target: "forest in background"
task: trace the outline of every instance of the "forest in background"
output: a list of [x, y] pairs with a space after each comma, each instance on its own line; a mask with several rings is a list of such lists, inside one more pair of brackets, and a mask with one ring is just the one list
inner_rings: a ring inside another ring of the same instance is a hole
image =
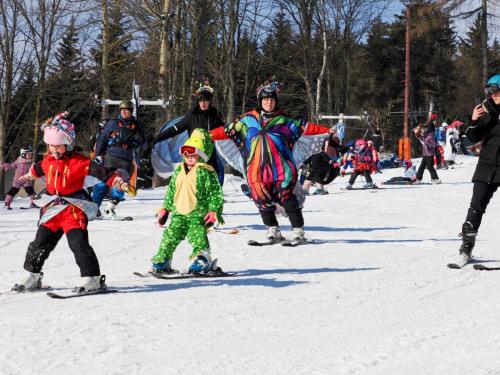
[[[116, 108], [100, 106], [100, 98], [127, 99], [131, 97], [133, 81], [141, 85], [140, 97], [144, 99], [162, 99], [170, 104], [165, 107], [140, 107], [139, 116], [152, 140], [165, 121], [186, 112], [192, 104], [192, 94], [202, 80], [208, 80], [215, 90], [215, 104], [228, 121], [256, 104], [255, 91], [258, 85], [273, 75], [284, 85], [279, 104], [291, 114], [316, 121], [319, 114], [369, 114], [373, 125], [381, 128], [386, 150], [395, 150], [402, 133], [405, 66], [405, 10], [387, 18], [387, 9], [395, 1], [383, 0], [110, 0], [89, 1], [68, 0], [0, 0], [0, 161], [12, 161], [18, 156], [19, 148], [40, 140], [39, 123], [57, 112], [68, 110], [77, 128], [79, 144], [86, 149], [88, 140], [102, 118], [116, 115]], [[425, 119], [431, 108], [439, 114], [439, 120], [466, 119], [475, 103], [483, 97], [485, 68], [488, 76], [500, 72], [500, 41], [496, 32], [499, 14], [485, 12], [493, 1], [431, 1], [402, 1], [402, 8], [409, 6], [411, 17], [410, 127]], [[368, 126], [363, 122], [347, 121], [347, 138], [363, 136]], [[461, 36], [456, 31], [457, 14], [472, 19], [472, 26]], [[460, 14], [460, 5], [477, 2], [478, 7]], [[482, 25], [489, 26], [488, 43], [484, 44]], [[487, 44], [486, 61], [482, 52]]]

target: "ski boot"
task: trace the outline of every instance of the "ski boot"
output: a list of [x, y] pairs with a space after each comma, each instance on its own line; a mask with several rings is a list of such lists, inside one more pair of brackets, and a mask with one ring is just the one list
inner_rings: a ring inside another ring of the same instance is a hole
[[375, 189], [378, 187], [372, 182], [367, 182], [369, 183], [365, 183], [363, 187], [366, 189]]
[[422, 181], [418, 179], [415, 179], [413, 182], [414, 185], [418, 185], [422, 184]]
[[109, 201], [102, 214], [102, 216], [107, 218], [110, 219], [116, 219], [116, 212], [115, 214], [116, 203], [113, 201]]
[[29, 274], [26, 279], [25, 279], [20, 283], [16, 283], [12, 289], [10, 290], [17, 292], [21, 292], [32, 291], [43, 288], [42, 287], [42, 281], [43, 273], [35, 273], [29, 272]]
[[5, 208], [8, 210], [12, 210], [11, 205], [11, 203], [13, 199], [13, 197], [9, 195], [6, 195], [5, 198]]
[[76, 287], [72, 290], [72, 293], [84, 293], [95, 292], [101, 290], [107, 289], [105, 282], [105, 274], [100, 276], [92, 276], [82, 277], [82, 283], [80, 286]]
[[472, 251], [475, 245], [476, 237], [478, 233], [477, 231], [469, 221], [466, 221], [462, 226], [462, 231], [459, 235], [462, 239], [462, 243], [459, 250], [459, 254], [463, 260], [469, 262], [472, 258]]
[[352, 190], [353, 189], [352, 184], [348, 183], [346, 187], [345, 186], [345, 190]]
[[284, 239], [278, 226], [270, 226], [268, 229], [266, 237], [268, 240], [278, 242], [283, 241]]
[[200, 252], [196, 258], [189, 268], [188, 273], [192, 274], [209, 273], [213, 268], [213, 262], [208, 251], [205, 250]]
[[153, 263], [150, 273], [154, 275], [167, 275], [171, 274], [178, 273], [177, 271], [171, 268], [171, 264], [172, 260], [170, 259], [164, 262], [160, 263]]
[[324, 195], [328, 194], [328, 190], [327, 192], [326, 189], [321, 188], [317, 188], [313, 193], [313, 195]]
[[435, 184], [441, 184], [441, 180], [439, 179], [434, 179], [430, 181], [432, 182], [430, 183]]
[[293, 228], [293, 242], [298, 242], [302, 243], [307, 241], [305, 237], [304, 227], [298, 227], [297, 228]]

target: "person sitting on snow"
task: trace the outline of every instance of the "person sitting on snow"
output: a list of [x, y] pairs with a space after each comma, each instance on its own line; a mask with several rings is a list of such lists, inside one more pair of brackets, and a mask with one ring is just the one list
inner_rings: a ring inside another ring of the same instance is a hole
[[403, 172], [403, 176], [399, 177], [393, 177], [382, 183], [388, 185], [409, 185], [413, 184], [416, 179], [416, 168], [413, 164], [411, 160], [405, 160], [401, 163], [404, 169]]
[[299, 169], [303, 169], [305, 166], [310, 165], [309, 172], [302, 187], [306, 195], [309, 195], [309, 190], [312, 184], [316, 184], [316, 189], [313, 195], [318, 195], [329, 194], [323, 186], [332, 182], [340, 173], [340, 167], [338, 161], [339, 155], [338, 148], [340, 147], [339, 142], [334, 139], [329, 139], [325, 141], [321, 152], [312, 155], [304, 160]]
[[211, 250], [207, 235], [207, 230], [217, 222], [222, 224], [223, 220], [221, 215], [224, 201], [222, 190], [216, 171], [211, 165], [207, 164], [214, 149], [214, 144], [210, 139], [210, 135], [205, 129], [197, 128], [192, 131], [190, 137], [180, 149], [180, 153], [184, 159], [182, 163], [177, 166], [168, 186], [164, 201], [163, 208], [158, 215], [157, 224], [163, 227], [170, 213], [172, 213], [170, 224], [164, 232], [158, 252], [152, 259], [152, 274], [167, 274], [175, 272], [171, 267], [173, 254], [180, 242], [186, 237], [193, 248], [191, 256], [195, 260], [189, 269], [189, 273], [208, 273], [218, 271], [211, 257]]

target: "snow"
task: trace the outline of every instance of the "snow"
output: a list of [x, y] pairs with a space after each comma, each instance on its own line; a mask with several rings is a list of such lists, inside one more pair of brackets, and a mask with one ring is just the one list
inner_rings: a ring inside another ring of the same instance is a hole
[[[289, 248], [279, 246], [251, 247], [246, 244], [249, 239], [264, 240], [265, 229], [254, 205], [238, 190], [239, 180], [233, 179], [225, 184], [226, 200], [225, 210], [226, 228], [239, 228], [240, 234], [211, 233], [210, 237], [213, 253], [224, 270], [240, 272], [238, 277], [219, 279], [199, 279], [166, 281], [132, 276], [132, 271], [146, 271], [161, 239], [162, 230], [154, 226], [154, 210], [162, 204], [164, 189], [142, 191], [119, 206], [118, 213], [135, 217], [133, 222], [94, 221], [90, 225], [90, 239], [110, 286], [118, 288], [121, 293], [64, 300], [49, 299], [43, 292], [13, 295], [8, 293], [10, 287], [25, 276], [22, 267], [27, 246], [34, 237], [38, 212], [16, 209], [29, 203], [25, 198], [15, 199], [12, 211], [0, 210], [0, 374], [145, 374], [149, 372], [164, 374], [483, 374], [500, 374], [499, 272], [476, 271], [469, 267], [461, 270], [450, 270], [445, 265], [456, 258], [460, 242], [457, 236], [467, 211], [472, 191], [470, 180], [477, 158], [462, 156], [456, 168], [438, 172], [444, 183], [440, 185], [384, 186], [378, 191], [341, 191], [348, 178], [339, 178], [329, 186], [330, 195], [308, 197], [304, 210], [307, 237], [329, 242]], [[46, 263], [44, 282], [58, 289], [69, 289], [79, 283], [79, 271], [64, 238]], [[480, 259], [500, 262], [497, 244], [500, 240], [499, 219], [500, 200], [493, 198], [483, 221], [475, 252]], [[185, 269], [189, 266], [190, 245], [183, 241], [175, 254], [174, 267]], [[374, 175], [375, 183], [402, 174], [401, 168]], [[289, 236], [291, 228], [287, 219], [279, 218], [283, 232]], [[423, 180], [431, 180], [427, 171]]]

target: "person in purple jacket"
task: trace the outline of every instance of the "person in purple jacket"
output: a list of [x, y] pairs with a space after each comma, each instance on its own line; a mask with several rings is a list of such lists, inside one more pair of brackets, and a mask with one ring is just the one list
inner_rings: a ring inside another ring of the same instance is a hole
[[432, 114], [429, 120], [423, 125], [419, 125], [414, 130], [415, 135], [422, 145], [422, 160], [416, 175], [416, 179], [414, 183], [415, 184], [421, 183], [425, 169], [429, 170], [431, 177], [432, 184], [437, 184], [441, 183], [437, 173], [434, 167], [434, 158], [437, 145], [435, 134], [435, 127], [433, 121], [438, 117], [434, 114]]

